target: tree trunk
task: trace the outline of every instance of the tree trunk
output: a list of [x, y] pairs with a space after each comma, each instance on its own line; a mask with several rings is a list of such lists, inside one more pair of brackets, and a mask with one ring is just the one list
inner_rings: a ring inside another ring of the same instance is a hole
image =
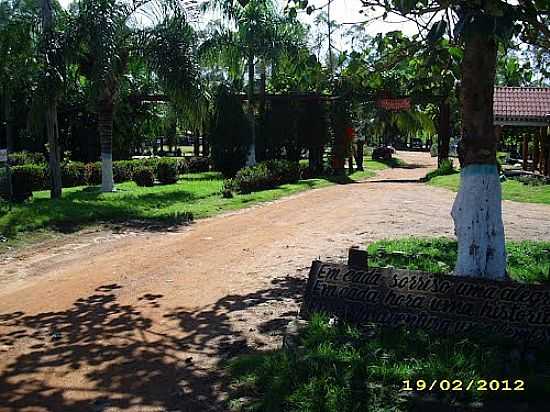
[[356, 145], [355, 150], [355, 160], [358, 172], [359, 171], [363, 171], [364, 147], [365, 141], [363, 140], [357, 140], [355, 144]]
[[249, 57], [248, 64], [248, 114], [250, 123], [251, 131], [251, 141], [246, 162], [246, 166], [252, 166], [256, 164], [255, 148], [256, 136], [256, 132], [254, 110], [254, 80], [255, 74], [254, 59], [253, 55]]
[[506, 257], [504, 231], [501, 206], [501, 187], [496, 162], [496, 141], [493, 123], [493, 99], [497, 48], [495, 40], [489, 36], [478, 31], [469, 33], [466, 37], [462, 73], [463, 74], [461, 91], [462, 109], [462, 137], [459, 153], [462, 168], [460, 189], [457, 195], [451, 212], [455, 225], [455, 231], [458, 242], [458, 257], [455, 269], [455, 275], [502, 279], [506, 278]]
[[[62, 194], [62, 183], [60, 163], [59, 132], [58, 127], [57, 100], [56, 89], [53, 93], [49, 93], [45, 99], [46, 109], [45, 113], [49, 155], [49, 166], [51, 178], [51, 187], [50, 194], [51, 198], [60, 198]], [[50, 43], [53, 32], [54, 22], [53, 5], [51, 0], [43, 0], [41, 4], [42, 12], [43, 34], [45, 43]], [[44, 59], [47, 65], [45, 70], [49, 71], [53, 69], [50, 66], [49, 50], [46, 49]]]
[[448, 159], [449, 155], [450, 133], [450, 105], [448, 99], [445, 99], [440, 102], [439, 107], [438, 137], [438, 167], [441, 166], [443, 161]]
[[102, 173], [102, 181], [101, 188], [102, 192], [110, 192], [115, 191], [113, 175], [112, 150], [113, 111], [113, 107], [111, 103], [101, 108], [98, 114], [98, 125], [101, 149]]
[[529, 140], [529, 135], [524, 133], [523, 140], [522, 156], [523, 160], [523, 170], [528, 170], [528, 162], [529, 152], [528, 148]]
[[51, 198], [61, 198], [62, 194], [62, 181], [60, 161], [59, 134], [57, 112], [57, 104], [54, 99], [53, 101], [47, 101], [46, 116], [46, 127], [48, 140], [49, 160], [49, 167], [51, 179], [51, 187], [50, 194]]
[[4, 111], [6, 126], [6, 146], [9, 154], [15, 150], [15, 145], [13, 129], [13, 119], [11, 106], [11, 98], [7, 92], [5, 96]]
[[202, 154], [203, 157], [209, 157], [210, 153], [210, 146], [208, 140], [208, 135], [206, 132], [203, 137]]
[[194, 156], [198, 157], [199, 155], [200, 157], [200, 152], [199, 135], [199, 131], [196, 131], [195, 134], [194, 145], [193, 143], [194, 151]]
[[533, 143], [533, 171], [540, 170], [541, 158], [542, 150], [542, 135], [539, 133], [535, 133]]

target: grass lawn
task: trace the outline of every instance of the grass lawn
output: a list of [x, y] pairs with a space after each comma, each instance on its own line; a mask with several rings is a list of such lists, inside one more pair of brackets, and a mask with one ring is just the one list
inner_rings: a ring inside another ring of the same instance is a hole
[[274, 200], [294, 193], [335, 183], [346, 183], [360, 180], [374, 175], [375, 171], [388, 167], [384, 164], [370, 160], [365, 163], [365, 171], [359, 172], [340, 178], [323, 178], [303, 180], [293, 184], [287, 184], [275, 189], [235, 196], [227, 199], [222, 197], [223, 178], [220, 173], [213, 172], [189, 174], [185, 175], [175, 184], [150, 187], [139, 187], [133, 181], [117, 184], [117, 191], [113, 193], [101, 193], [98, 187], [77, 187], [64, 189], [62, 199], [50, 200], [48, 191], [35, 192], [32, 200], [26, 203], [12, 206], [10, 211], [6, 203], [0, 203], [0, 233], [9, 240], [0, 244], [0, 252], [9, 246], [43, 237], [52, 232], [70, 232], [91, 225], [102, 223], [116, 223], [128, 221], [157, 222], [168, 224], [176, 224], [185, 222], [190, 214], [195, 218], [207, 217], [221, 212], [239, 209], [256, 203]]
[[[527, 185], [512, 179], [509, 179], [502, 183], [502, 187], [503, 199], [521, 202], [537, 203], [550, 204], [550, 185]], [[457, 191], [459, 187], [460, 174], [454, 174], [450, 175], [436, 177], [430, 180], [428, 184], [435, 186]]]
[[[484, 408], [470, 408], [472, 402], [482, 402], [496, 411], [516, 410], [519, 403], [525, 410], [546, 411], [550, 396], [550, 377], [547, 366], [550, 361], [550, 350], [544, 348], [523, 353], [514, 346], [494, 345], [482, 338], [439, 337], [419, 331], [374, 327], [371, 336], [366, 336], [353, 326], [340, 323], [332, 326], [326, 316], [316, 315], [298, 337], [299, 344], [294, 348], [240, 356], [229, 361], [228, 368], [233, 380], [230, 407], [235, 410], [280, 411], [317, 411], [336, 412], [359, 411], [443, 411], [489, 410]], [[448, 239], [409, 239], [373, 242], [368, 248], [372, 255], [379, 255], [371, 264], [417, 269], [445, 271], [452, 267], [456, 254], [456, 242]], [[514, 279], [532, 281], [548, 281], [550, 242], [508, 242], [509, 272]], [[404, 379], [413, 382], [421, 379], [429, 383], [435, 379], [460, 380], [465, 383], [461, 391], [431, 391], [432, 402], [427, 402], [408, 392], [408, 397], [401, 391]], [[522, 379], [525, 383], [525, 392], [465, 390], [468, 382], [481, 380], [513, 380]]]

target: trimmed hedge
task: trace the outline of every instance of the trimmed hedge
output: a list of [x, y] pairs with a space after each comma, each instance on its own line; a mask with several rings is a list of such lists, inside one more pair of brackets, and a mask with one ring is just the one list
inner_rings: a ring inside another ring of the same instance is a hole
[[241, 193], [249, 193], [262, 190], [271, 189], [283, 184], [297, 182], [300, 178], [300, 168], [298, 163], [285, 160], [270, 160], [256, 164], [258, 165], [244, 168], [238, 171], [235, 177], [230, 182], [232, 189]]
[[75, 162], [71, 161], [62, 165], [61, 171], [62, 173], [62, 183], [63, 187], [70, 187], [84, 185], [86, 184], [85, 173], [86, 169], [84, 163], [80, 162]]
[[[208, 158], [195, 157], [191, 158], [153, 158], [113, 161], [113, 175], [115, 183], [119, 183], [134, 180], [134, 175], [138, 168], [142, 174], [142, 167], [151, 168], [154, 180], [155, 176], [163, 184], [175, 183], [179, 175], [189, 172], [195, 173], [210, 171], [210, 163]], [[10, 163], [14, 159], [15, 164], [11, 166], [12, 174], [16, 175], [12, 179], [12, 184], [21, 188], [20, 193], [27, 193], [30, 187], [31, 191], [44, 190], [50, 187], [48, 164], [44, 162], [36, 163], [24, 163], [34, 159], [45, 159], [40, 153], [19, 152], [10, 154]], [[74, 161], [67, 161], [61, 165], [63, 188], [87, 185], [91, 186], [101, 184], [101, 162], [85, 163]]]
[[161, 184], [172, 184], [178, 181], [178, 160], [170, 158], [161, 158], [157, 163], [156, 167], [155, 174], [157, 178]]
[[134, 182], [139, 186], [145, 186], [149, 187], [154, 185], [155, 176], [154, 175], [153, 168], [149, 166], [142, 165], [135, 168], [133, 178]]
[[24, 165], [16, 166], [12, 166], [10, 170], [12, 182], [13, 197], [15, 201], [23, 201], [31, 197], [33, 191], [43, 190], [47, 188], [49, 182], [47, 168], [42, 165], [26, 164]]
[[186, 159], [187, 163], [187, 169], [189, 173], [195, 173], [208, 172], [210, 169], [210, 159], [206, 157], [193, 157]]

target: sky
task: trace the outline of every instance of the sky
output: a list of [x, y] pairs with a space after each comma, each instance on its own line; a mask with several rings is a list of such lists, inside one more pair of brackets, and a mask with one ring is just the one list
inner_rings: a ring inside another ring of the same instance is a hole
[[[361, 10], [361, 0], [332, 0], [330, 7], [331, 19], [340, 23], [361, 22], [367, 18], [362, 14], [358, 12]], [[379, 20], [371, 22], [367, 25], [367, 32], [373, 36], [380, 32], [384, 33], [389, 31], [400, 30], [407, 34], [411, 34], [416, 33], [416, 26], [410, 22], [403, 23], [399, 17], [391, 14], [386, 21]], [[314, 17], [318, 12], [314, 12], [310, 17], [304, 11], [300, 15], [300, 21], [311, 24]], [[310, 0], [309, 4], [317, 7], [326, 5], [329, 0]], [[58, 0], [63, 7], [68, 7], [72, 0]], [[287, 0], [276, 0], [283, 8]], [[324, 7], [323, 10], [326, 11], [328, 7]], [[209, 20], [206, 16], [205, 20]]]

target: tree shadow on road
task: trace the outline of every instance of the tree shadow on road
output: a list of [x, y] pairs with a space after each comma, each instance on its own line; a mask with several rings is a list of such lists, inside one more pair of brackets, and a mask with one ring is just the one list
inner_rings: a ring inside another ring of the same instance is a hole
[[[0, 375], [0, 410], [15, 411], [27, 410], [74, 411], [136, 410], [159, 411], [227, 411], [222, 399], [228, 388], [228, 382], [220, 363], [225, 358], [251, 351], [246, 334], [234, 327], [235, 316], [245, 318], [248, 311], [285, 298], [296, 298], [303, 290], [304, 278], [296, 276], [288, 276], [273, 280], [270, 287], [247, 294], [231, 294], [206, 307], [190, 310], [179, 308], [162, 311], [163, 295], [151, 292], [139, 297], [135, 306], [119, 304], [117, 296], [122, 286], [116, 284], [104, 285], [96, 289], [94, 294], [77, 300], [67, 310], [28, 315], [20, 311], [11, 313], [0, 314], [0, 348], [9, 350], [2, 356]], [[268, 319], [255, 326], [262, 333], [271, 333], [285, 323]], [[144, 314], [160, 310], [160, 321]]]

